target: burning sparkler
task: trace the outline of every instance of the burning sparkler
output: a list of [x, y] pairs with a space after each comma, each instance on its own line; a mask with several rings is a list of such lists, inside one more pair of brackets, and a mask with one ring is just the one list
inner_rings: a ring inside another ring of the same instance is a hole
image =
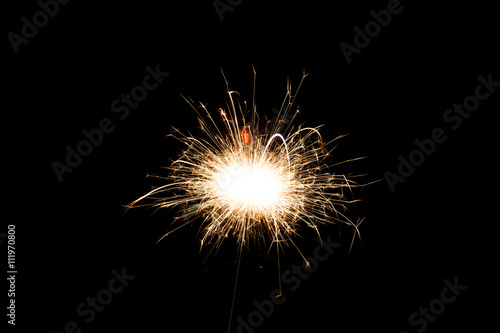
[[[290, 82], [274, 128], [269, 129], [266, 124], [263, 131], [259, 130], [259, 119], [254, 102], [250, 111], [235, 100], [236, 91], [230, 91], [226, 80], [229, 99], [229, 110], [218, 109], [226, 128], [220, 129], [203, 103], [199, 105], [206, 118], [199, 111], [192, 100], [184, 97], [191, 107], [198, 113], [200, 126], [207, 138], [200, 138], [175, 130], [173, 136], [187, 147], [181, 156], [167, 168], [171, 172], [168, 183], [153, 190], [131, 203], [130, 208], [145, 199], [152, 199], [153, 203], [147, 205], [165, 208], [186, 205], [181, 218], [188, 223], [198, 216], [203, 216], [202, 245], [208, 241], [218, 246], [227, 236], [234, 236], [243, 244], [258, 237], [269, 239], [274, 243], [293, 243], [291, 236], [303, 225], [317, 230], [318, 224], [339, 222], [357, 226], [342, 213], [346, 203], [354, 202], [345, 200], [344, 189], [356, 186], [355, 182], [344, 175], [332, 173], [326, 161], [332, 150], [327, 148], [331, 142], [324, 143], [318, 128], [300, 127], [295, 130], [291, 125], [295, 116], [289, 117], [296, 94], [292, 94]], [[292, 119], [281, 134], [276, 132], [287, 117]], [[303, 74], [297, 92], [307, 74]]]
[[[278, 254], [281, 246], [292, 245], [296, 247], [292, 236], [305, 227], [313, 228], [319, 234], [318, 225], [339, 222], [353, 226], [357, 230], [358, 223], [352, 222], [344, 213], [346, 204], [353, 202], [346, 199], [344, 192], [357, 184], [349, 177], [333, 172], [327, 162], [332, 150], [329, 146], [332, 142], [325, 143], [317, 127], [293, 127], [293, 120], [297, 112], [292, 110], [296, 95], [306, 75], [304, 74], [296, 91], [292, 94], [291, 83], [287, 83], [287, 91], [277, 119], [269, 129], [269, 122], [260, 119], [255, 107], [255, 70], [254, 73], [254, 95], [250, 111], [246, 102], [242, 103], [238, 92], [230, 90], [226, 79], [228, 102], [226, 109], [219, 109], [219, 116], [224, 125], [217, 127], [217, 122], [202, 102], [197, 108], [194, 101], [189, 98], [183, 97], [197, 113], [203, 137], [198, 137], [175, 130], [173, 136], [185, 146], [184, 152], [167, 169], [171, 171], [166, 184], [154, 189], [131, 203], [129, 208], [149, 198], [152, 202], [144, 205], [162, 208], [185, 206], [179, 219], [184, 221], [181, 225], [165, 234], [162, 238], [198, 217], [202, 217], [201, 230], [203, 244], [211, 243], [218, 248], [226, 237], [236, 237], [241, 247], [252, 241], [263, 239], [277, 246]], [[284, 119], [292, 119], [289, 123], [284, 125]]]

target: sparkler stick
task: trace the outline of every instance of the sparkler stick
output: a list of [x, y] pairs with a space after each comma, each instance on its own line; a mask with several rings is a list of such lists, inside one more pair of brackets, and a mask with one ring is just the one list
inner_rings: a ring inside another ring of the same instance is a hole
[[341, 223], [347, 224], [355, 228], [359, 236], [358, 223], [352, 222], [344, 213], [347, 204], [358, 200], [347, 200], [344, 191], [358, 185], [349, 177], [334, 172], [328, 162], [333, 148], [328, 148], [335, 139], [331, 142], [325, 143], [320, 133], [320, 127], [294, 127], [293, 122], [298, 111], [293, 114], [284, 131], [277, 132], [292, 110], [298, 90], [307, 74], [304, 73], [296, 91], [292, 94], [291, 83], [287, 82], [287, 91], [273, 128], [269, 129], [267, 123], [262, 124], [255, 105], [255, 91], [256, 73], [254, 69], [254, 93], [252, 99], [252, 108], [248, 112], [246, 102], [241, 103], [239, 95], [236, 91], [231, 91], [223, 72], [229, 99], [227, 109], [218, 109], [223, 126], [219, 126], [204, 104], [200, 103], [197, 108], [195, 102], [189, 98], [182, 96], [197, 114], [202, 136], [196, 136], [176, 130], [171, 136], [178, 140], [185, 148], [182, 154], [166, 169], [171, 171], [166, 184], [156, 188], [129, 204], [128, 208], [140, 206], [151, 206], [159, 208], [170, 208], [187, 204], [177, 219], [183, 219], [183, 223], [165, 234], [160, 240], [175, 230], [201, 217], [200, 231], [202, 235], [200, 249], [209, 242], [217, 249], [226, 237], [235, 237], [239, 243], [238, 265], [231, 309], [230, 328], [240, 264], [242, 247], [258, 240], [270, 241], [270, 248], [276, 243], [279, 261], [280, 246], [294, 246], [309, 266], [309, 264], [292, 239], [303, 228], [312, 228], [321, 237], [317, 225]]

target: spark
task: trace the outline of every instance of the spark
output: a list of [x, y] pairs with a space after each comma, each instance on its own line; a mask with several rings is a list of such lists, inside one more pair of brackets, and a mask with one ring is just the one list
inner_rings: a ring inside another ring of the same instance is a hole
[[[185, 206], [179, 219], [189, 223], [199, 216], [203, 217], [202, 228], [202, 244], [211, 243], [218, 247], [227, 236], [235, 236], [243, 245], [258, 238], [282, 244], [292, 243], [291, 236], [304, 226], [317, 230], [319, 224], [340, 222], [356, 226], [343, 212], [345, 205], [354, 201], [345, 199], [345, 190], [358, 185], [345, 175], [333, 173], [327, 161], [333, 151], [327, 147], [343, 136], [339, 136], [330, 143], [324, 143], [318, 127], [299, 127], [295, 129], [291, 126], [296, 114], [290, 115], [296, 94], [292, 94], [290, 84], [287, 85], [287, 92], [276, 122], [269, 128], [269, 121], [261, 128], [255, 104], [249, 112], [234, 97], [240, 95], [235, 91], [230, 91], [226, 80], [227, 92], [229, 97], [228, 110], [218, 109], [224, 126], [217, 126], [216, 122], [204, 104], [200, 103], [199, 110], [191, 99], [182, 96], [196, 112], [204, 137], [198, 137], [175, 130], [173, 136], [187, 148], [167, 169], [171, 172], [166, 184], [150, 191], [130, 204], [129, 208], [146, 198], [154, 201], [147, 206], [166, 208]], [[275, 132], [285, 123], [286, 118], [291, 119], [282, 133]], [[307, 74], [303, 74], [297, 92]]]
[[[344, 136], [338, 137], [329, 142], [324, 142], [320, 132], [321, 127], [309, 127], [295, 126], [294, 121], [299, 109], [293, 109], [296, 95], [307, 74], [303, 74], [296, 91], [292, 93], [290, 80], [276, 121], [272, 122], [260, 118], [255, 105], [255, 82], [256, 74], [254, 69], [254, 94], [250, 110], [246, 102], [242, 102], [239, 93], [231, 90], [223, 73], [226, 84], [228, 100], [226, 109], [218, 109], [219, 118], [215, 118], [203, 103], [198, 104], [188, 97], [182, 96], [197, 114], [202, 134], [197, 136], [174, 129], [172, 136], [184, 146], [184, 152], [166, 169], [170, 172], [165, 184], [140, 197], [128, 206], [151, 206], [159, 208], [183, 207], [176, 219], [183, 221], [180, 225], [166, 233], [159, 241], [172, 232], [200, 217], [201, 247], [205, 244], [213, 244], [213, 248], [218, 248], [227, 237], [235, 237], [240, 245], [239, 259], [242, 247], [261, 240], [277, 247], [278, 253], [280, 248], [290, 245], [295, 247], [307, 263], [306, 259], [294, 243], [292, 238], [305, 228], [312, 228], [319, 234], [318, 226], [322, 224], [347, 224], [357, 229], [360, 222], [353, 222], [345, 215], [346, 205], [355, 201], [346, 199], [346, 192], [359, 185], [348, 175], [335, 173], [333, 164], [329, 163], [333, 152], [332, 144]], [[142, 204], [145, 199], [150, 202]]]

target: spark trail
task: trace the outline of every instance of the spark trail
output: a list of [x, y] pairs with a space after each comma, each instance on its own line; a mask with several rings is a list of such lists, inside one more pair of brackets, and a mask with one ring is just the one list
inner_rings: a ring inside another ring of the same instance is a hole
[[[350, 176], [335, 173], [333, 169], [336, 164], [328, 164], [334, 148], [329, 148], [340, 136], [329, 142], [324, 142], [319, 127], [305, 127], [293, 125], [297, 110], [292, 110], [297, 93], [307, 74], [304, 73], [296, 91], [292, 94], [291, 83], [287, 83], [287, 89], [277, 120], [269, 129], [270, 122], [259, 118], [255, 103], [255, 90], [256, 74], [254, 69], [254, 94], [250, 110], [246, 102], [242, 102], [238, 92], [230, 90], [223, 72], [228, 96], [227, 108], [218, 110], [219, 119], [215, 119], [203, 103], [196, 104], [191, 98], [183, 97], [197, 114], [202, 135], [197, 136], [174, 129], [173, 136], [186, 148], [167, 169], [170, 173], [165, 184], [152, 190], [131, 203], [128, 207], [147, 206], [161, 208], [184, 207], [176, 220], [184, 221], [165, 234], [160, 240], [179, 228], [200, 217], [201, 245], [213, 243], [213, 248], [218, 248], [226, 237], [235, 237], [239, 243], [239, 259], [242, 248], [252, 242], [262, 241], [277, 247], [278, 254], [283, 247], [291, 245], [305, 258], [292, 240], [303, 228], [312, 228], [319, 234], [318, 225], [341, 223], [351, 225], [359, 235], [357, 228], [360, 222], [353, 222], [345, 215], [346, 205], [355, 201], [346, 199], [345, 192], [358, 185]], [[286, 125], [285, 119], [292, 119]]]

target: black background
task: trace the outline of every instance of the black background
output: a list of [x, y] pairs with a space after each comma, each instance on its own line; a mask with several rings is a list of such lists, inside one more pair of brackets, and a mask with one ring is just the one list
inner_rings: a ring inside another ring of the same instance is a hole
[[[144, 332], [225, 332], [228, 322], [237, 264], [233, 244], [228, 240], [213, 260], [204, 261], [208, 251], [200, 253], [196, 223], [154, 244], [168, 228], [176, 212], [135, 209], [123, 215], [123, 207], [158, 183], [145, 175], [157, 172], [181, 151], [178, 143], [165, 137], [173, 127], [196, 131], [195, 115], [179, 94], [207, 103], [212, 111], [225, 104], [223, 69], [231, 87], [250, 101], [252, 92], [252, 64], [257, 72], [257, 103], [259, 112], [272, 117], [272, 107], [280, 107], [288, 76], [295, 88], [305, 70], [309, 74], [296, 100], [301, 112], [298, 121], [314, 127], [325, 123], [322, 133], [328, 140], [347, 132], [331, 162], [367, 155], [367, 160], [343, 166], [342, 170], [369, 174], [369, 180], [382, 179], [385, 171], [397, 172], [399, 154], [406, 156], [415, 149], [414, 140], [428, 138], [435, 127], [443, 127], [449, 138], [392, 193], [384, 180], [357, 193], [365, 202], [351, 210], [353, 218], [367, 216], [361, 227], [362, 243], [358, 238], [349, 254], [352, 230], [329, 226], [320, 229], [343, 245], [294, 292], [285, 288], [286, 301], [255, 332], [311, 331], [350, 332], [378, 331], [393, 332], [417, 332], [408, 322], [408, 316], [440, 295], [444, 278], [469, 286], [425, 331], [446, 332], [467, 327], [477, 329], [487, 327], [493, 317], [494, 267], [498, 264], [493, 228], [496, 223], [497, 133], [498, 90], [455, 131], [442, 120], [443, 112], [474, 92], [479, 74], [500, 81], [498, 42], [499, 22], [492, 5], [450, 2], [439, 6], [430, 1], [402, 1], [403, 10], [348, 64], [338, 45], [343, 41], [353, 45], [354, 26], [362, 27], [372, 19], [369, 11], [385, 9], [388, 1], [270, 2], [245, 0], [220, 20], [211, 1], [161, 3], [152, 1], [103, 3], [74, 1], [60, 7], [58, 14], [15, 54], [8, 40], [4, 38], [7, 70], [4, 111], [5, 184], [7, 189], [4, 221], [17, 227], [17, 327], [34, 326], [41, 332], [61, 332], [68, 321], [76, 321], [83, 332], [129, 331], [137, 327]], [[269, 293], [277, 287], [276, 255], [261, 248], [251, 248], [243, 254], [233, 318], [245, 317], [255, 309], [251, 301], [269, 299]], [[60, 183], [50, 165], [54, 160], [64, 162], [66, 144], [74, 147], [82, 138], [81, 130], [95, 128], [102, 118], [110, 118], [117, 127]], [[146, 66], [157, 66], [171, 74], [122, 122], [111, 112], [110, 103], [142, 82]], [[123, 269], [136, 278], [88, 325], [75, 311], [77, 306], [107, 286], [112, 269]], [[40, 9], [36, 1], [27, 1], [5, 12], [5, 32], [20, 33], [23, 15], [29, 18]], [[314, 234], [306, 231], [297, 242], [305, 255], [311, 255], [316, 245]], [[292, 247], [281, 259], [282, 272], [302, 260]]]

